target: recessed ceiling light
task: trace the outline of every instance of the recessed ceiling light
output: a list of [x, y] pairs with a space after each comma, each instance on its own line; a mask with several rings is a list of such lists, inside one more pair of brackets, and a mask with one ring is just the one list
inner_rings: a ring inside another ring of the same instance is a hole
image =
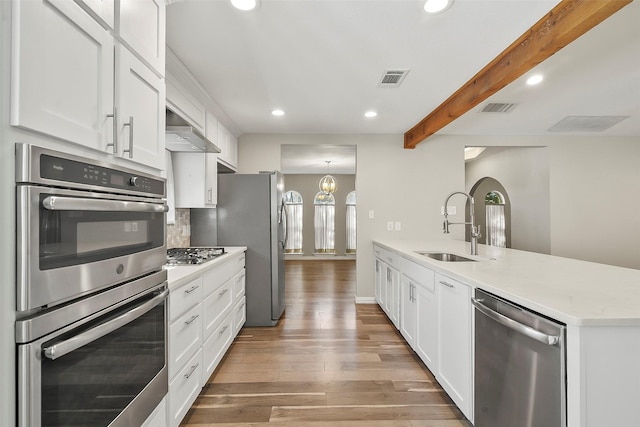
[[247, 11], [255, 9], [258, 5], [258, 0], [231, 0], [232, 5], [238, 9], [240, 10]]
[[526, 80], [527, 85], [536, 85], [543, 81], [543, 76], [540, 74], [536, 74], [531, 76]]
[[428, 13], [434, 14], [443, 12], [451, 7], [454, 1], [455, 0], [426, 0], [424, 7], [424, 10]]
[[377, 112], [373, 111], [369, 111], [365, 112], [364, 116], [368, 118], [373, 118], [377, 116]]
[[283, 110], [279, 109], [275, 109], [271, 111], [271, 114], [275, 116], [282, 116], [286, 113]]

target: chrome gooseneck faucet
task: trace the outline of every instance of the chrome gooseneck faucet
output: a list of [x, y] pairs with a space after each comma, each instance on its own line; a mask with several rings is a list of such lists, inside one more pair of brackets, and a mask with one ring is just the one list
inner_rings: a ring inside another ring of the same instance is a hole
[[[474, 201], [472, 196], [463, 192], [453, 192], [445, 199], [444, 206], [444, 215], [445, 219], [443, 225], [443, 231], [445, 234], [449, 234], [449, 225], [470, 225], [471, 247], [471, 255], [477, 255], [477, 241], [480, 236], [481, 238], [480, 226], [475, 224]], [[460, 194], [466, 196], [470, 205], [470, 222], [450, 222], [448, 219], [448, 201], [454, 194]]]

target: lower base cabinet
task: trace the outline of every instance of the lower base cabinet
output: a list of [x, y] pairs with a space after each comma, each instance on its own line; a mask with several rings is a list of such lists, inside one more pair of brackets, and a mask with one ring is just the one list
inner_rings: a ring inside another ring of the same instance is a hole
[[188, 411], [200, 392], [201, 388], [202, 362], [202, 350], [199, 350], [182, 368], [170, 381], [169, 388], [169, 426], [178, 426]]
[[169, 335], [168, 354], [169, 388], [166, 418], [168, 427], [178, 427], [184, 417], [219, 364], [246, 320], [245, 279], [245, 254], [229, 254], [229, 258], [212, 266], [199, 275], [176, 287], [170, 285], [169, 304]]
[[[465, 284], [435, 272], [424, 266], [405, 259], [399, 259], [384, 248], [373, 246], [376, 257], [376, 291], [378, 303], [411, 347], [430, 370], [444, 389], [462, 412], [469, 420], [473, 420], [472, 388], [473, 372], [471, 287]], [[398, 287], [400, 291], [397, 298], [395, 292]], [[387, 263], [394, 265], [392, 269]]]

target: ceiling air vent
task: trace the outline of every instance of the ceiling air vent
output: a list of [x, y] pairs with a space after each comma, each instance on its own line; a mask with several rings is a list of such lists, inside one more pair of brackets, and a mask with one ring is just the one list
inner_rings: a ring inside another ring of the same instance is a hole
[[384, 87], [399, 87], [402, 82], [410, 70], [386, 70], [381, 79], [379, 86]]
[[574, 131], [579, 132], [601, 132], [615, 125], [630, 116], [567, 116], [547, 130], [554, 132], [570, 132]]
[[517, 104], [509, 103], [502, 103], [492, 102], [494, 103], [489, 103], [484, 106], [480, 112], [483, 113], [507, 113], [514, 109]]

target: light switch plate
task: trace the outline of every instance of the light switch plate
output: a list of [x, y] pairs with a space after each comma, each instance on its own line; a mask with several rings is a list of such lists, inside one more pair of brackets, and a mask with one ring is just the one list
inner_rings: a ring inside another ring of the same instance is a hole
[[394, 223], [392, 221], [388, 221], [387, 224], [387, 231], [393, 231], [394, 229]]
[[374, 219], [375, 215], [374, 214], [374, 210], [369, 210], [368, 214], [368, 218], [370, 219]]

